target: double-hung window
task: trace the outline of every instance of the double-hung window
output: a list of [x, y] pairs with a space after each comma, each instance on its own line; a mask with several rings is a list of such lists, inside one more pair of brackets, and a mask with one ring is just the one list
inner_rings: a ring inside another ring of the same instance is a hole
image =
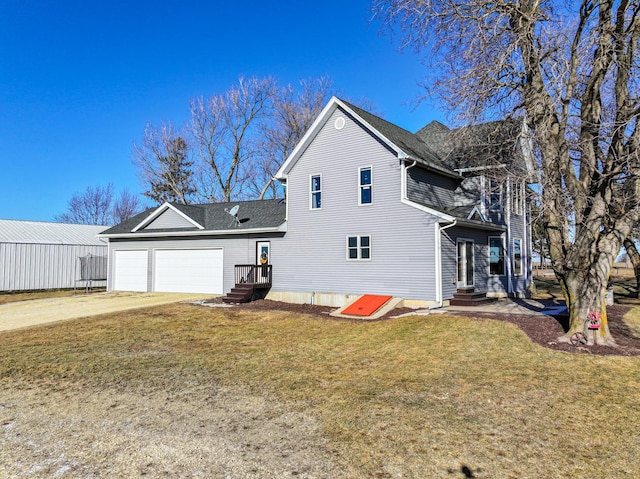
[[369, 260], [371, 257], [371, 241], [370, 236], [347, 236], [347, 260]]
[[359, 168], [359, 205], [363, 205], [372, 204], [372, 167], [368, 166]]
[[518, 276], [522, 274], [522, 260], [521, 243], [521, 239], [513, 239], [513, 255], [514, 275]]
[[322, 178], [319, 174], [317, 175], [311, 175], [310, 180], [310, 209], [321, 209], [322, 201]]
[[498, 180], [494, 179], [489, 179], [489, 207], [491, 211], [498, 211], [502, 209], [502, 184]]
[[512, 183], [512, 213], [516, 215], [522, 215], [523, 213], [524, 198], [523, 185], [522, 181], [516, 181]]
[[503, 241], [501, 237], [489, 237], [489, 257], [490, 275], [504, 275], [505, 271], [504, 250]]

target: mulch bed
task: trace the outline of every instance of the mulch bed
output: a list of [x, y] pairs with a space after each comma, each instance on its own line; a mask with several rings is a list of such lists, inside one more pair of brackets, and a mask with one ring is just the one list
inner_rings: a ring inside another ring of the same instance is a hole
[[[567, 325], [567, 317], [560, 316], [530, 315], [511, 315], [494, 313], [466, 312], [451, 311], [452, 315], [482, 319], [490, 319], [504, 321], [512, 323], [519, 327], [533, 342], [550, 349], [582, 354], [631, 356], [640, 355], [640, 339], [633, 336], [621, 318], [633, 307], [631, 306], [616, 305], [607, 307], [607, 314], [610, 330], [617, 344], [617, 347], [599, 346], [593, 346], [575, 347], [571, 344], [558, 342], [558, 338], [565, 333]], [[266, 300], [257, 300], [250, 303], [236, 304], [234, 308], [251, 311], [259, 311], [276, 310], [311, 315], [333, 320], [358, 322], [364, 320], [337, 318], [328, 314], [337, 308], [332, 307], [307, 304], [297, 304]], [[388, 320], [406, 313], [410, 313], [415, 310], [408, 308], [396, 308], [384, 316], [373, 321]], [[208, 302], [215, 303], [221, 302], [219, 297]]]

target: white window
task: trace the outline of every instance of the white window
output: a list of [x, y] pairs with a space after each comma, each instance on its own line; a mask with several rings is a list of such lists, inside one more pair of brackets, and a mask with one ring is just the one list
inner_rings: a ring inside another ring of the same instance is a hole
[[523, 183], [520, 181], [515, 181], [512, 185], [512, 201], [513, 209], [512, 213], [516, 215], [523, 215], [524, 196], [524, 192]]
[[321, 175], [312, 175], [310, 178], [310, 209], [321, 209], [322, 199], [322, 180]]
[[489, 209], [492, 211], [498, 211], [502, 209], [502, 183], [495, 179], [488, 179], [488, 190], [487, 195], [489, 202]]
[[489, 237], [489, 257], [490, 275], [505, 275], [504, 250], [503, 241], [501, 237]]
[[518, 276], [522, 275], [522, 262], [521, 243], [521, 239], [513, 239], [513, 259], [514, 275]]
[[371, 259], [371, 243], [370, 236], [347, 236], [347, 260], [367, 260]]
[[372, 204], [372, 167], [368, 166], [359, 168], [359, 205], [363, 205]]

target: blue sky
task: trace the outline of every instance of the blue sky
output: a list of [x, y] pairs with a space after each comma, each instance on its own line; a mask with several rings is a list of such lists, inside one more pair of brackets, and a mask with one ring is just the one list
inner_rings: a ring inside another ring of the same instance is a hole
[[368, 98], [385, 118], [413, 132], [433, 119], [447, 120], [434, 106], [423, 101], [417, 108], [413, 101], [425, 92], [417, 85], [426, 72], [418, 57], [408, 52], [400, 53], [390, 36], [380, 34], [379, 24], [371, 23], [370, 0], [327, 0], [323, 2], [278, 1], [270, 2], [247, 0], [239, 2], [156, 0], [65, 1], [1, 0], [0, 5], [0, 193], [0, 219], [52, 221], [55, 215], [65, 211], [70, 196], [91, 186], [104, 186], [110, 182], [119, 190], [125, 188], [135, 193], [141, 192], [131, 158], [132, 143], [140, 140], [145, 124], [170, 120], [179, 125], [187, 118], [189, 98], [223, 92], [242, 76], [275, 76], [281, 84], [326, 75], [333, 80], [334, 88], [350, 99]]

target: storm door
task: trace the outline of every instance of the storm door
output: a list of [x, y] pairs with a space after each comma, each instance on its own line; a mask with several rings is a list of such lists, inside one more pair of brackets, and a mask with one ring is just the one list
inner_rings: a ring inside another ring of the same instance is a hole
[[473, 241], [461, 239], [457, 239], [457, 287], [460, 288], [473, 286], [474, 282], [474, 245]]

